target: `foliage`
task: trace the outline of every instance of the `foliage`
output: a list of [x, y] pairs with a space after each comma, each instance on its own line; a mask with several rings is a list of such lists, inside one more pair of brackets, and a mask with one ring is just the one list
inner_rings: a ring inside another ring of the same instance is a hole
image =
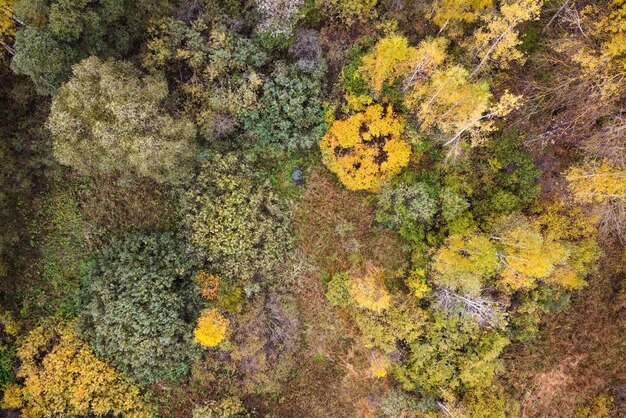
[[198, 314], [197, 290], [192, 280], [191, 266], [171, 234], [157, 234], [147, 235], [133, 234], [122, 240], [116, 239], [100, 250], [96, 260], [89, 270], [85, 283], [85, 298], [80, 325], [82, 333], [98, 355], [109, 359], [116, 368], [137, 382], [148, 383], [156, 380], [174, 378], [185, 372], [196, 355], [192, 341], [193, 322]]
[[277, 393], [283, 384], [287, 382], [291, 372], [296, 365], [294, 355], [298, 346], [300, 322], [298, 316], [298, 312], [293, 299], [290, 295], [271, 292], [254, 299], [241, 316], [237, 318], [234, 324], [230, 340], [232, 350], [230, 354], [242, 375], [244, 387], [247, 393]]
[[375, 312], [380, 312], [389, 307], [391, 301], [391, 297], [386, 288], [384, 283], [385, 275], [385, 270], [368, 263], [365, 268], [365, 271], [351, 274], [347, 282], [348, 291], [353, 301], [358, 307], [371, 310]]
[[412, 69], [415, 64], [417, 53], [415, 47], [410, 47], [406, 38], [398, 35], [392, 35], [379, 40], [370, 52], [361, 58], [362, 65], [359, 68], [359, 74], [369, 85], [376, 94], [380, 94], [384, 83], [392, 83], [398, 78], [405, 75]]
[[316, 31], [312, 30], [302, 30], [297, 33], [297, 39], [293, 46], [289, 50], [290, 54], [294, 56], [297, 60], [295, 64], [300, 70], [306, 73], [315, 73], [323, 68], [322, 64], [324, 63], [323, 57], [323, 53], [319, 37]]
[[428, 83], [416, 83], [407, 96], [406, 103], [409, 108], [419, 115], [420, 126], [422, 130], [429, 130], [436, 128], [440, 131], [447, 134], [456, 134], [468, 125], [472, 125], [474, 121], [479, 120], [489, 107], [489, 102], [492, 96], [489, 90], [489, 85], [483, 81], [472, 81], [467, 70], [458, 65], [435, 70]]
[[344, 120], [334, 122], [329, 131], [321, 140], [320, 145], [324, 162], [331, 171], [335, 173], [346, 187], [351, 190], [367, 190], [374, 191], [378, 190], [384, 181], [397, 173], [408, 164], [411, 148], [401, 137], [404, 130], [404, 119], [393, 114], [393, 110], [389, 105], [386, 109], [379, 105], [370, 105], [362, 112], [356, 114]]
[[6, 407], [20, 408], [24, 417], [83, 416], [91, 415], [104, 416], [111, 414], [133, 417], [150, 417], [154, 414], [142, 398], [139, 388], [131, 383], [113, 368], [96, 357], [87, 344], [80, 339], [70, 323], [61, 322], [57, 323], [47, 322], [32, 330], [17, 351], [21, 364], [17, 375], [24, 380], [24, 386], [14, 386], [5, 393], [4, 403]]
[[132, 173], [151, 178], [159, 182], [182, 182], [188, 174], [193, 156], [193, 144], [195, 129], [189, 120], [168, 116], [161, 105], [169, 92], [164, 78], [157, 76], [142, 77], [130, 62], [105, 61], [92, 57], [75, 66], [72, 79], [61, 88], [53, 100], [48, 126], [54, 137], [54, 153], [60, 162], [73, 167], [83, 173], [106, 173], [118, 171], [124, 174]]
[[485, 236], [477, 234], [469, 234], [464, 236], [460, 235], [454, 235], [449, 237], [443, 246], [434, 257], [433, 269], [436, 274], [434, 280], [439, 283], [461, 292], [475, 294], [480, 293], [484, 284], [497, 270], [499, 262], [494, 244]]
[[195, 341], [199, 344], [206, 347], [214, 347], [224, 340], [229, 324], [228, 319], [221, 315], [217, 309], [205, 309], [198, 319], [198, 325], [194, 331]]
[[13, 0], [0, 0], [0, 38], [4, 38], [6, 36], [13, 36], [15, 33], [15, 23], [12, 18], [13, 10]]
[[14, 12], [27, 26], [17, 32], [15, 47], [15, 55], [12, 65], [13, 71], [30, 76], [39, 93], [50, 95], [69, 77], [72, 64], [93, 55], [118, 56], [129, 51], [141, 34], [148, 16], [162, 13], [167, 10], [167, 0], [143, 0], [137, 1], [115, 0], [104, 2], [57, 0], [43, 1], [37, 0], [20, 0], [15, 2]]
[[190, 24], [180, 20], [170, 18], [159, 22], [151, 30], [151, 38], [147, 46], [149, 51], [144, 58], [144, 65], [153, 70], [164, 70], [178, 74], [183, 70], [186, 75], [181, 81], [181, 90], [184, 95], [186, 109], [200, 127], [200, 132], [206, 140], [222, 140], [233, 134], [240, 125], [243, 117], [257, 106], [258, 96], [264, 83], [258, 69], [268, 61], [267, 54], [250, 40], [218, 23], [213, 25], [213, 15], [207, 12], [202, 14]]
[[453, 393], [475, 388], [488, 387], [496, 374], [503, 366], [498, 358], [503, 348], [508, 344], [508, 339], [495, 331], [480, 329], [475, 322], [457, 317], [446, 318], [438, 314], [433, 314], [431, 319], [425, 326], [422, 337], [409, 344], [410, 350], [409, 359], [397, 369], [397, 376], [406, 390], [418, 390], [426, 395], [447, 398]]
[[520, 139], [515, 132], [505, 132], [500, 135], [493, 137], [484, 147], [476, 148], [474, 158], [479, 159], [478, 163], [467, 169], [467, 175], [473, 178], [472, 182], [476, 184], [473, 195], [475, 203], [474, 213], [480, 217], [494, 216], [499, 213], [509, 213], [526, 208], [539, 195], [540, 189], [537, 181], [541, 173], [535, 165], [532, 155], [520, 149]]
[[469, 391], [463, 398], [462, 403], [462, 408], [464, 411], [464, 417], [471, 418], [502, 418], [519, 416], [519, 404], [508, 397], [501, 385], [495, 384], [489, 387], [482, 387], [478, 389]]
[[291, 34], [298, 17], [298, 9], [304, 4], [304, 0], [297, 0], [293, 1], [285, 0], [255, 0], [257, 8], [262, 17], [257, 29], [262, 33], [268, 33], [272, 36], [287, 35]]
[[320, 74], [309, 76], [301, 73], [294, 68], [280, 66], [275, 72], [272, 79], [264, 84], [263, 93], [258, 102], [258, 106], [245, 117], [243, 126], [246, 134], [262, 148], [273, 147], [292, 149], [299, 148], [309, 148], [318, 142], [326, 130], [323, 102], [321, 92]]
[[244, 406], [240, 399], [233, 397], [231, 398], [226, 398], [219, 401], [211, 401], [208, 405], [195, 408], [192, 413], [192, 418], [234, 418], [247, 417], [248, 415]]
[[506, 70], [511, 62], [523, 60], [523, 54], [516, 48], [522, 43], [518, 37], [517, 27], [520, 23], [538, 19], [544, 0], [523, 0], [503, 2], [498, 13], [493, 13], [487, 16], [484, 24], [475, 31], [469, 46], [470, 51], [481, 61], [474, 71], [476, 72], [489, 62], [491, 67], [496, 66]]
[[315, 0], [318, 7], [322, 8], [325, 12], [334, 17], [349, 25], [370, 19], [376, 16], [376, 9], [375, 9], [378, 0]]
[[216, 298], [219, 290], [220, 279], [219, 276], [213, 275], [206, 271], [199, 271], [194, 278], [196, 282], [200, 289], [201, 294], [204, 298], [208, 300], [212, 300]]
[[25, 75], [31, 78], [35, 84], [38, 93], [44, 95], [52, 95], [61, 83], [69, 77], [70, 73], [69, 63], [72, 57], [72, 52], [54, 39], [50, 34], [35, 27], [29, 27], [19, 31], [16, 36], [14, 46], [16, 53], [11, 63], [12, 70], [17, 74]]
[[361, 341], [366, 348], [377, 348], [386, 353], [394, 352], [398, 347], [398, 343], [409, 344], [414, 341], [421, 335], [423, 326], [425, 321], [425, 315], [422, 310], [410, 301], [394, 300], [386, 310], [381, 312], [377, 312], [372, 310], [361, 310], [355, 314], [355, 320], [361, 333]]
[[437, 0], [433, 6], [428, 8], [426, 16], [433, 21], [436, 25], [442, 29], [452, 27], [448, 32], [453, 31], [456, 26], [460, 23], [471, 23], [480, 18], [482, 12], [486, 9], [492, 8], [493, 4], [493, 0]]
[[248, 281], [254, 278], [260, 279], [268, 276], [281, 262], [292, 246], [291, 227], [283, 205], [267, 183], [262, 183], [253, 177], [252, 168], [243, 158], [233, 154], [214, 156], [203, 162], [192, 186], [186, 196], [187, 225], [189, 230], [191, 243], [201, 249], [208, 260], [222, 278], [233, 281]]
[[338, 273], [333, 275], [331, 279], [328, 283], [325, 295], [331, 305], [342, 308], [348, 308], [352, 303], [348, 282], [350, 278], [349, 274], [345, 273]]
[[577, 200], [583, 203], [592, 202], [605, 202], [615, 200], [622, 200], [626, 199], [626, 172], [623, 168], [614, 166], [606, 160], [594, 166], [590, 164], [583, 167], [573, 167], [566, 173], [566, 177], [570, 185], [570, 189]]
[[376, 220], [399, 231], [401, 236], [412, 242], [418, 242], [423, 238], [424, 234], [432, 224], [438, 209], [437, 201], [434, 189], [424, 182], [417, 182], [410, 184], [388, 182], [382, 189], [378, 196], [378, 209], [376, 213]]

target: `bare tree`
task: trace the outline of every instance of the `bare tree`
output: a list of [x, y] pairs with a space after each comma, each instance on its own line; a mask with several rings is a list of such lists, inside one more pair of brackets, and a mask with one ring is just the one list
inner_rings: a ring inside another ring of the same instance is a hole
[[473, 319], [477, 321], [481, 326], [486, 327], [488, 326], [497, 327], [502, 320], [502, 314], [496, 302], [486, 297], [480, 296], [471, 298], [454, 292], [443, 287], [434, 292], [437, 299], [436, 305], [448, 313], [455, 312]]

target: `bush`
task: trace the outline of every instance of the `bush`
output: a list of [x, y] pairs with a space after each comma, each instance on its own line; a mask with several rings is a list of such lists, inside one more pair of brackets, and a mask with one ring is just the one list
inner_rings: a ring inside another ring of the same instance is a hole
[[83, 174], [119, 172], [123, 174], [136, 174], [150, 178], [161, 183], [165, 182], [178, 183], [184, 180], [189, 173], [194, 155], [195, 128], [191, 121], [170, 116], [163, 110], [162, 103], [169, 93], [165, 78], [158, 76], [143, 76], [131, 63], [111, 60], [103, 61], [96, 57], [91, 57], [74, 66], [72, 79], [60, 88], [53, 101], [47, 125], [53, 134], [55, 157], [63, 164], [71, 166]]
[[267, 183], [259, 184], [252, 176], [252, 169], [242, 158], [234, 154], [216, 155], [203, 162], [193, 185], [187, 193], [186, 199], [187, 221], [191, 244], [202, 250], [207, 259], [222, 278], [237, 282], [266, 278], [280, 264], [293, 245], [290, 222], [283, 205]]
[[114, 369], [96, 357], [87, 344], [79, 339], [71, 323], [62, 322], [57, 324], [48, 322], [38, 327], [29, 333], [20, 347], [18, 353], [21, 364], [17, 375], [23, 379], [24, 386], [11, 386], [5, 393], [4, 406], [10, 408], [21, 408], [24, 417], [84, 416], [99, 416], [152, 417], [153, 413], [143, 400], [138, 388], [132, 384]]
[[258, 107], [249, 114], [244, 120], [244, 131], [262, 147], [275, 147], [292, 149], [299, 148], [309, 148], [321, 138], [325, 132], [324, 110], [319, 76], [310, 76], [304, 75], [292, 67], [279, 66], [272, 80], [264, 84], [263, 91]]
[[147, 235], [133, 234], [122, 240], [114, 240], [100, 251], [86, 278], [84, 307], [81, 316], [81, 330], [98, 355], [108, 358], [118, 369], [138, 382], [148, 383], [161, 379], [175, 378], [185, 372], [197, 354], [193, 342], [193, 329], [199, 308], [199, 293], [193, 281], [190, 264], [171, 234], [159, 234]]
[[384, 186], [378, 196], [378, 209], [376, 213], [376, 220], [399, 231], [400, 235], [409, 241], [416, 242], [423, 240], [424, 234], [432, 224], [435, 215], [438, 209], [438, 204], [434, 189], [425, 183], [418, 182], [410, 184], [403, 183], [397, 184], [389, 183]]

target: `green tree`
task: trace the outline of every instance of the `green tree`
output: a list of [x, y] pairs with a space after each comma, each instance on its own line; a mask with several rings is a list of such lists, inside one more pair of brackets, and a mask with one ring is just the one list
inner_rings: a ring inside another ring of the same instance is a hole
[[144, 57], [144, 65], [151, 70], [164, 71], [182, 83], [181, 89], [184, 96], [186, 110], [194, 119], [200, 128], [200, 132], [205, 139], [213, 141], [225, 139], [237, 132], [247, 114], [257, 107], [259, 95], [264, 82], [259, 69], [268, 62], [267, 53], [249, 39], [214, 21], [219, 10], [202, 12], [191, 24], [172, 18], [157, 22], [151, 29], [151, 36], [147, 46], [148, 52]]
[[126, 54], [140, 37], [148, 17], [167, 11], [168, 0], [141, 0], [137, 1], [123, 0], [98, 1], [84, 0], [16, 0], [14, 6], [14, 14], [27, 24], [25, 28], [18, 31], [14, 47], [15, 53], [12, 68], [18, 73], [28, 75], [34, 82], [38, 93], [50, 95], [71, 75], [71, 65], [92, 55], [119, 56]]
[[472, 388], [488, 387], [498, 372], [502, 370], [502, 363], [498, 358], [503, 349], [509, 342], [507, 338], [495, 331], [480, 328], [474, 321], [455, 316], [446, 317], [434, 312], [431, 318], [424, 327], [421, 337], [409, 344], [410, 353], [406, 362], [397, 369], [396, 375], [406, 390], [416, 390], [429, 397], [448, 398]]
[[118, 172], [125, 174], [135, 174], [151, 178], [159, 182], [178, 183], [184, 181], [190, 170], [194, 153], [195, 128], [190, 120], [169, 116], [162, 105], [168, 94], [167, 82], [160, 76], [143, 76], [131, 63], [111, 60], [104, 61], [92, 56], [75, 66], [71, 80], [60, 88], [52, 103], [50, 115], [47, 124], [53, 135], [55, 156], [62, 164], [69, 165], [84, 174]]
[[185, 372], [197, 354], [193, 341], [193, 331], [199, 311], [199, 292], [194, 284], [192, 275], [193, 269], [182, 250], [170, 234], [139, 235], [133, 234], [122, 240], [114, 240], [100, 251], [85, 280], [85, 297], [81, 314], [80, 328], [83, 335], [92, 346], [96, 354], [110, 360], [114, 366], [137, 382], [148, 383], [161, 379], [175, 378]]
[[186, 218], [191, 244], [202, 250], [206, 258], [221, 277], [236, 282], [246, 282], [254, 277], [261, 278], [268, 277], [280, 264], [293, 245], [290, 222], [285, 207], [266, 181], [254, 177], [252, 167], [241, 157], [235, 154], [214, 155], [203, 162], [193, 184], [186, 196]]
[[382, 189], [378, 196], [378, 208], [375, 216], [377, 221], [398, 230], [405, 239], [414, 242], [418, 242], [422, 240], [426, 231], [431, 227], [438, 209], [436, 192], [434, 188], [423, 182], [409, 183], [398, 183], [388, 182]]
[[53, 95], [61, 83], [68, 78], [71, 71], [69, 63], [71, 62], [73, 54], [71, 50], [57, 41], [47, 32], [35, 27], [28, 27], [18, 31], [15, 39], [14, 48], [16, 52], [11, 63], [11, 69], [17, 74], [25, 75], [31, 78], [34, 83], [38, 93], [44, 95]]
[[263, 91], [257, 107], [244, 118], [244, 129], [247, 135], [261, 147], [273, 147], [293, 149], [298, 148], [309, 148], [318, 142], [325, 132], [326, 128], [320, 78], [323, 73], [312, 75], [303, 74], [294, 67], [279, 66], [271, 80], [263, 85]]

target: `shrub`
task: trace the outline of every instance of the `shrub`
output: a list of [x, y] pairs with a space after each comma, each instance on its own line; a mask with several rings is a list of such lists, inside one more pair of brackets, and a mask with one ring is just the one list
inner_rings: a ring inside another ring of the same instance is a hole
[[143, 400], [139, 389], [109, 365], [97, 358], [86, 343], [80, 340], [71, 323], [52, 323], [48, 322], [32, 330], [17, 351], [21, 364], [17, 375], [23, 379], [24, 386], [13, 386], [5, 392], [4, 407], [21, 408], [23, 417], [85, 416], [99, 416], [152, 417], [153, 412]]
[[438, 207], [434, 189], [425, 183], [418, 182], [410, 184], [403, 183], [397, 184], [389, 183], [384, 186], [378, 196], [378, 209], [376, 213], [376, 220], [399, 231], [400, 235], [411, 242], [418, 242], [423, 239], [425, 231], [431, 226]]
[[349, 290], [347, 283], [350, 277], [347, 273], [338, 273], [333, 275], [327, 286], [326, 297], [333, 306], [344, 308], [349, 307], [352, 303]]
[[81, 316], [81, 330], [98, 355], [108, 358], [121, 371], [137, 382], [148, 383], [160, 379], [174, 378], [185, 372], [197, 353], [193, 344], [193, 325], [198, 314], [199, 296], [191, 274], [192, 267], [171, 234], [159, 234], [147, 235], [133, 234], [122, 240], [114, 240], [100, 251], [86, 278], [86, 295]]
[[318, 141], [326, 131], [324, 116], [325, 111], [323, 104], [319, 75], [314, 76], [304, 75], [292, 67], [279, 66], [272, 79], [263, 85], [263, 93], [259, 101], [259, 105], [244, 119], [244, 128], [247, 134], [262, 147], [275, 147], [292, 149], [299, 148], [309, 148]]
[[241, 400], [235, 397], [230, 397], [216, 401], [210, 401], [208, 405], [200, 407], [194, 408], [192, 412], [192, 418], [242, 418], [250, 416], [246, 412], [246, 410]]
[[195, 341], [199, 344], [206, 347], [215, 347], [225, 338], [229, 323], [228, 319], [221, 315], [217, 309], [205, 309], [198, 319], [198, 325], [194, 331]]
[[384, 108], [380, 105], [370, 105], [364, 111], [351, 116], [345, 120], [336, 121], [320, 142], [323, 160], [327, 167], [338, 176], [342, 183], [350, 190], [366, 190], [375, 191], [379, 189], [382, 183], [390, 177], [399, 173], [402, 168], [408, 164], [411, 148], [401, 137], [404, 130], [404, 119], [394, 116], [391, 106]]
[[91, 57], [74, 66], [72, 79], [60, 88], [53, 101], [47, 125], [53, 134], [55, 157], [63, 164], [71, 166], [84, 174], [118, 172], [125, 174], [133, 173], [151, 178], [159, 182], [180, 183], [188, 175], [194, 154], [195, 127], [190, 121], [169, 116], [161, 105], [168, 94], [167, 82], [160, 76], [143, 76], [131, 63], [110, 60], [103, 61], [96, 57]]
[[292, 240], [290, 222], [283, 205], [267, 183], [259, 184], [252, 176], [251, 167], [240, 157], [234, 154], [214, 156], [203, 162], [193, 185], [187, 193], [186, 199], [187, 221], [191, 244], [202, 250], [207, 259], [223, 279], [242, 281], [266, 277], [280, 264], [292, 246]]

